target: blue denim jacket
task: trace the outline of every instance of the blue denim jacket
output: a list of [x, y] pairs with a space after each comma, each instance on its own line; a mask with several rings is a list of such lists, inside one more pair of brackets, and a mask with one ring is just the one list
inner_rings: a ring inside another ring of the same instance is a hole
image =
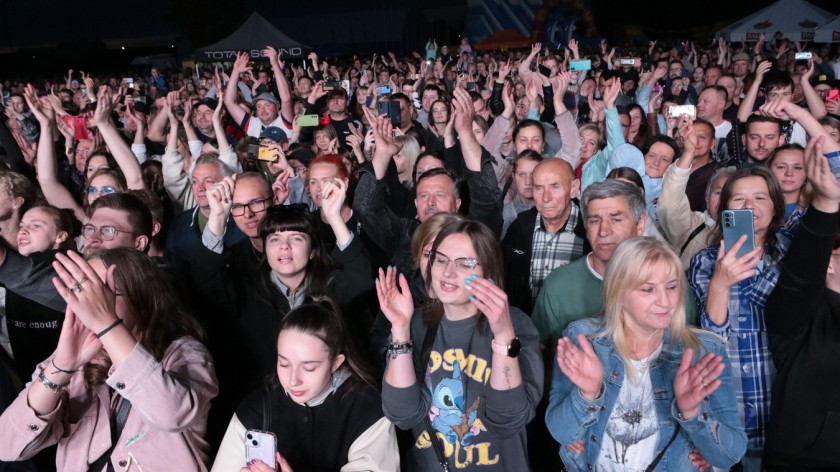
[[[688, 455], [695, 447], [711, 465], [721, 468], [728, 468], [740, 460], [746, 449], [747, 438], [739, 419], [730, 365], [723, 339], [711, 333], [697, 332], [703, 353], [694, 355], [695, 362], [708, 352], [723, 356], [726, 366], [719, 379], [722, 383], [715, 392], [701, 403], [696, 417], [686, 421], [679, 419], [673, 386], [684, 348], [679, 341], [670, 347], [670, 332], [666, 328], [661, 353], [650, 365], [650, 374], [654, 395], [655, 409], [660, 428], [655, 454], [659, 454], [671, 438], [678, 421], [682, 429], [655, 469], [659, 471], [682, 471], [697, 470], [690, 462]], [[613, 340], [607, 336], [589, 339], [604, 368], [604, 390], [600, 397], [591, 402], [584, 399], [575, 385], [561, 371], [555, 362], [546, 423], [553, 437], [561, 444], [560, 455], [567, 469], [581, 471], [592, 470], [595, 466], [607, 424], [618, 397], [625, 375], [624, 363], [614, 348]], [[592, 318], [571, 323], [564, 332], [577, 346], [577, 334], [591, 336], [603, 328], [594, 324]], [[569, 452], [565, 445], [584, 440], [584, 454]]]

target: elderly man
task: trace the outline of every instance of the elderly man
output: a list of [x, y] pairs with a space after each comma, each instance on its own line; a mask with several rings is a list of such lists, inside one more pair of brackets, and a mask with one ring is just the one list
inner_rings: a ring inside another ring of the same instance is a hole
[[569, 163], [560, 159], [545, 159], [537, 164], [533, 171], [532, 179], [534, 208], [521, 213], [511, 225], [502, 243], [505, 266], [505, 287], [511, 306], [516, 306], [526, 312], [531, 312], [544, 281], [552, 271], [581, 257], [589, 249], [583, 224], [577, 202], [572, 198], [579, 193], [580, 181], [574, 178], [574, 172]]

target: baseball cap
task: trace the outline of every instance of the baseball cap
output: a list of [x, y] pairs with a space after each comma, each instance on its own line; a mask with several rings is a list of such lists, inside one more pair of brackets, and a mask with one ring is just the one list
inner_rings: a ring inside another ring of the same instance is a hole
[[835, 82], [829, 78], [829, 76], [825, 74], [819, 74], [812, 79], [811, 82], [812, 85], [815, 86], [823, 84], [828, 85], [831, 87], [835, 87]]
[[256, 96], [252, 101], [253, 104], [256, 105], [256, 102], [260, 100], [264, 100], [272, 103], [279, 106], [280, 104], [278, 100], [270, 93], [266, 92], [265, 92]]
[[287, 160], [297, 160], [303, 164], [308, 166], [315, 157], [314, 152], [310, 149], [306, 147], [301, 147], [290, 152], [286, 156]]
[[732, 59], [732, 63], [739, 61], [750, 61], [753, 59], [752, 58], [749, 54], [742, 52], [735, 54]]
[[276, 142], [284, 142], [288, 140], [288, 139], [284, 131], [278, 127], [271, 126], [263, 129], [259, 136], [259, 139], [263, 139], [266, 138]]
[[199, 100], [194, 107], [196, 109], [200, 106], [204, 105], [208, 107], [212, 110], [216, 110], [215, 109], [218, 105], [218, 100], [211, 98], [204, 98], [200, 100]]

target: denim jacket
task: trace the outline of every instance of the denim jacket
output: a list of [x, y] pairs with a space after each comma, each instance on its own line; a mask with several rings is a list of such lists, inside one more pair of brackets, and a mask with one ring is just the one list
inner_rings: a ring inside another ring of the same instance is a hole
[[[655, 452], [656, 456], [665, 448], [678, 421], [682, 429], [655, 469], [659, 471], [681, 471], [698, 470], [690, 464], [688, 455], [696, 447], [709, 464], [721, 468], [728, 468], [740, 460], [746, 449], [747, 438], [739, 419], [731, 369], [723, 339], [711, 333], [697, 332], [703, 352], [694, 355], [695, 362], [708, 352], [723, 356], [726, 367], [719, 378], [721, 385], [701, 403], [696, 417], [689, 420], [680, 419], [673, 386], [683, 352], [681, 341], [670, 346], [670, 332], [666, 328], [661, 353], [650, 365], [650, 375], [659, 430], [659, 437]], [[581, 471], [592, 470], [595, 466], [609, 419], [618, 397], [625, 375], [625, 366], [610, 337], [590, 337], [602, 329], [589, 318], [570, 324], [563, 334], [577, 343], [577, 334], [588, 336], [595, 352], [604, 367], [604, 383], [602, 394], [594, 401], [588, 401], [581, 396], [578, 388], [561, 371], [555, 361], [546, 423], [553, 437], [563, 446], [582, 439], [584, 443], [584, 454], [576, 454], [561, 445], [560, 454], [567, 469]]]

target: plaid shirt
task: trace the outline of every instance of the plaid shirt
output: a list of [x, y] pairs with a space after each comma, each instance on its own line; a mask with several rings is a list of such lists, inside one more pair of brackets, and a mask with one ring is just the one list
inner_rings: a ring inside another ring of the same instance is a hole
[[570, 202], [571, 210], [565, 228], [555, 233], [550, 233], [543, 228], [541, 217], [538, 213], [535, 223], [532, 242], [532, 251], [530, 277], [530, 282], [532, 301], [536, 299], [546, 277], [556, 268], [567, 264], [582, 255], [584, 243], [584, 239], [573, 233], [579, 218], [579, 208], [574, 202]]
[[789, 248], [792, 237], [798, 228], [804, 209], [797, 209], [788, 220], [787, 226], [777, 231], [774, 250], [767, 249], [755, 275], [732, 286], [729, 293], [728, 316], [722, 325], [713, 324], [706, 308], [709, 286], [717, 260], [719, 246], [708, 247], [700, 251], [692, 258], [689, 273], [689, 282], [700, 305], [701, 327], [727, 338], [727, 350], [731, 363], [740, 415], [749, 441], [748, 448], [763, 448], [766, 425], [769, 420], [771, 391], [776, 372], [769, 349], [767, 332], [764, 317], [765, 302], [777, 283], [780, 273], [780, 261]]

